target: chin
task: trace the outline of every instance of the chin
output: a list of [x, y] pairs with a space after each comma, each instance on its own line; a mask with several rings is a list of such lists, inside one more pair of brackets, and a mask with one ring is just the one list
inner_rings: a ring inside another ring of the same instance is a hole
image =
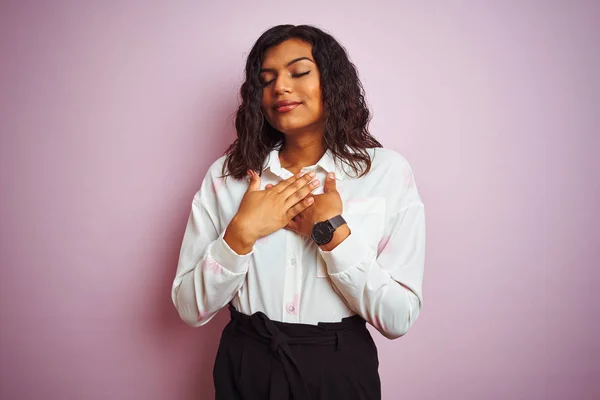
[[293, 134], [306, 128], [308, 126], [306, 125], [288, 125], [284, 126], [281, 126], [277, 129], [284, 134]]
[[277, 130], [286, 135], [290, 134], [294, 134], [301, 131], [309, 129], [314, 126], [314, 123], [309, 123], [295, 122], [289, 121], [289, 123], [273, 125]]

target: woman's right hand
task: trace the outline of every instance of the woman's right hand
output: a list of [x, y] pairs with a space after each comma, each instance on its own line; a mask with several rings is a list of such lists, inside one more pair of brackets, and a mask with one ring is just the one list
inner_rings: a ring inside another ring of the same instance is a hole
[[242, 199], [239, 209], [232, 222], [236, 224], [236, 231], [244, 236], [244, 242], [249, 244], [284, 227], [297, 215], [312, 205], [313, 199], [307, 196], [321, 184], [318, 180], [314, 180], [315, 172], [297, 174], [265, 190], [260, 190], [260, 176], [253, 171], [248, 171], [251, 180], [247, 191]]

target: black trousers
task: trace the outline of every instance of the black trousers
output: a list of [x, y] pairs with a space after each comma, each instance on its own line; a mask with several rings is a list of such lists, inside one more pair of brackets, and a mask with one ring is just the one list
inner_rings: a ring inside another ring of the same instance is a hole
[[231, 320], [223, 331], [215, 362], [213, 373], [217, 400], [310, 400], [324, 399], [339, 400], [367, 399], [372, 400], [381, 399], [380, 381], [378, 371], [379, 362], [376, 347], [363, 319], [358, 316], [344, 318], [340, 323], [320, 323], [316, 325], [284, 323], [270, 320], [262, 311], [249, 316], [236, 311], [230, 304]]

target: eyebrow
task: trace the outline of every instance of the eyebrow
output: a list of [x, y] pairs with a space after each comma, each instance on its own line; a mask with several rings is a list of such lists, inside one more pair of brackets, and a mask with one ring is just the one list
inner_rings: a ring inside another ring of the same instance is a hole
[[[302, 60], [307, 60], [314, 63], [314, 61], [307, 57], [300, 57], [295, 59], [294, 59], [287, 64], [286, 67], [288, 67], [293, 64]], [[260, 71], [260, 73], [267, 72], [275, 72], [275, 70], [271, 68], [262, 68]]]

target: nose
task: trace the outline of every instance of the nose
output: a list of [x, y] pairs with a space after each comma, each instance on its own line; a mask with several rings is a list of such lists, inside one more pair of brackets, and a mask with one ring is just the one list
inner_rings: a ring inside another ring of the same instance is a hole
[[287, 92], [287, 93], [291, 92], [291, 79], [283, 74], [280, 74], [276, 79], [274, 83], [274, 89], [276, 94], [279, 95]]

